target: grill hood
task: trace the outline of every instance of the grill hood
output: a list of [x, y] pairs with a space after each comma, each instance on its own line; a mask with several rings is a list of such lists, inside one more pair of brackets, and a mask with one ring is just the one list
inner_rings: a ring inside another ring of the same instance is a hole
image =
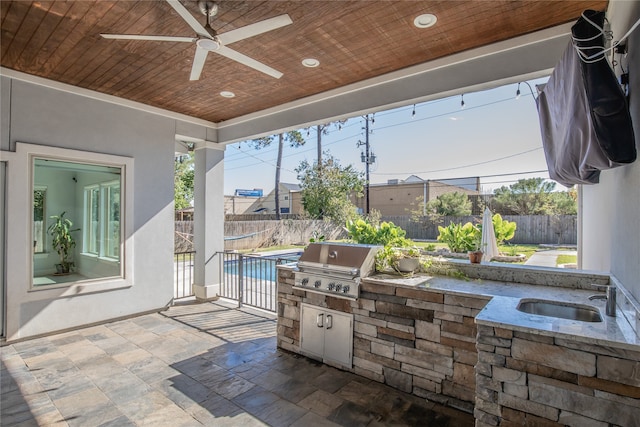
[[335, 243], [310, 243], [301, 256], [298, 263], [298, 267], [301, 271], [307, 268], [330, 270], [345, 272], [349, 271], [354, 276], [358, 275], [362, 277], [367, 276], [373, 272], [375, 268], [375, 256], [380, 246]]

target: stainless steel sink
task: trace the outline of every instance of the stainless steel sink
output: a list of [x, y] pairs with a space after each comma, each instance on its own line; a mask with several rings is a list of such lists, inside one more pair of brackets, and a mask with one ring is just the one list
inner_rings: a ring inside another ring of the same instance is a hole
[[536, 299], [521, 299], [517, 307], [519, 311], [531, 314], [574, 320], [589, 322], [602, 322], [602, 318], [598, 309], [592, 306], [579, 304]]

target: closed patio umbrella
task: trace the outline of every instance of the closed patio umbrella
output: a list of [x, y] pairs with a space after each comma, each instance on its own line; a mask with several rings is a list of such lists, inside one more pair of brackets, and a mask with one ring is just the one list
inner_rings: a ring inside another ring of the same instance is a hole
[[492, 220], [492, 214], [489, 208], [487, 207], [484, 212], [483, 216], [482, 231], [481, 244], [480, 248], [483, 252], [482, 261], [491, 261], [491, 259], [499, 254], [494, 228]]

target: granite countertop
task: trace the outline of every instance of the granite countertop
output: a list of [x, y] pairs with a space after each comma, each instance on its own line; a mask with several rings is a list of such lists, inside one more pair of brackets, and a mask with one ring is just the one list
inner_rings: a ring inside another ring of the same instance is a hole
[[[476, 323], [489, 326], [498, 327], [586, 343], [604, 345], [637, 350], [640, 345], [640, 340], [624, 316], [610, 317], [605, 315], [605, 300], [588, 300], [589, 296], [598, 293], [596, 289], [584, 289], [584, 286], [570, 287], [535, 285], [505, 281], [478, 279], [461, 279], [449, 277], [419, 274], [409, 277], [404, 277], [388, 274], [376, 274], [362, 280], [377, 284], [423, 289], [458, 295], [486, 296], [490, 301], [476, 318]], [[531, 314], [520, 312], [516, 308], [521, 298], [530, 298], [581, 304], [597, 307], [603, 319], [603, 322], [585, 322]]]

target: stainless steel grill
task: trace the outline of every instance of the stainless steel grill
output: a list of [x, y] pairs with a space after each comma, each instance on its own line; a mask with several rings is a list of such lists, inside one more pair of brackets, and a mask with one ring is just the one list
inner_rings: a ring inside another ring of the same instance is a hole
[[330, 295], [335, 297], [349, 299], [357, 299], [359, 295], [359, 287], [361, 279], [371, 274], [375, 269], [375, 256], [380, 246], [328, 243], [311, 243], [300, 257], [295, 272], [295, 288], [302, 289], [306, 291]]

